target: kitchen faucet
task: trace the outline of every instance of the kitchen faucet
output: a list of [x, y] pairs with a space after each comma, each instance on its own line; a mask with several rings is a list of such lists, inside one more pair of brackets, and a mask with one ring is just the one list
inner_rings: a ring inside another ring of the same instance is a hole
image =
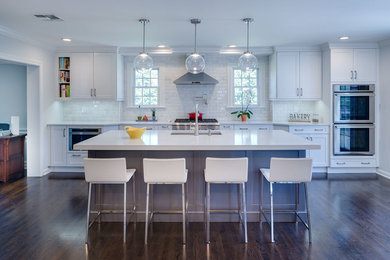
[[195, 107], [195, 124], [194, 135], [197, 136], [199, 135], [199, 129], [198, 114], [199, 114], [198, 111], [198, 104], [196, 104]]

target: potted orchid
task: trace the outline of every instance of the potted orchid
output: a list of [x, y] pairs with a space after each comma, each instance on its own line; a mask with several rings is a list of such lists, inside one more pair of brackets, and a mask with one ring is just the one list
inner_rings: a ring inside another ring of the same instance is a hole
[[[230, 114], [237, 114], [237, 118], [241, 117], [242, 122], [246, 122], [247, 118], [251, 119], [250, 118], [250, 116], [254, 114], [253, 113], [250, 109], [249, 111], [249, 105], [250, 105], [252, 101], [253, 95], [252, 91], [248, 89], [249, 90], [245, 90], [242, 92], [241, 105], [241, 110], [235, 111]], [[244, 108], [245, 106], [245, 110]]]

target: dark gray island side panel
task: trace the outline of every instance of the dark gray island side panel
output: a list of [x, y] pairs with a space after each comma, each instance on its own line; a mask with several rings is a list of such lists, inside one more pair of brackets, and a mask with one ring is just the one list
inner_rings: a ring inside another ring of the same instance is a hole
[[[146, 188], [143, 177], [142, 158], [185, 158], [188, 171], [188, 189], [189, 221], [203, 221], [204, 193], [204, 177], [205, 157], [218, 157], [222, 158], [237, 157], [248, 157], [247, 207], [248, 215], [248, 221], [259, 221], [260, 178], [259, 168], [269, 168], [270, 157], [301, 158], [305, 157], [306, 150], [276, 150], [266, 151], [262, 150], [242, 151], [127, 151], [90, 150], [87, 155], [91, 158], [109, 158], [126, 157], [127, 167], [136, 169], [136, 184], [137, 220], [144, 221]], [[181, 185], [154, 185], [154, 210], [176, 210], [181, 209]], [[232, 185], [213, 184], [211, 188], [211, 209], [236, 209], [238, 205], [237, 195], [238, 191], [238, 185]], [[290, 209], [295, 208], [295, 185], [274, 185], [274, 199], [276, 208]], [[102, 209], [121, 209], [123, 201], [122, 188], [117, 185], [102, 185]], [[211, 214], [211, 221], [238, 221], [237, 214]], [[181, 217], [177, 215], [155, 215], [155, 221], [181, 221]], [[263, 203], [266, 208], [269, 204], [269, 184], [265, 179]], [[293, 215], [277, 214], [275, 217], [276, 221], [290, 221], [295, 219]], [[128, 183], [128, 208], [130, 208], [132, 201], [131, 183]], [[103, 216], [103, 220], [109, 221], [113, 220], [122, 221], [121, 216], [108, 216]], [[303, 201], [303, 189], [300, 189], [299, 201]], [[94, 193], [96, 198], [97, 188]], [[301, 210], [305, 205], [300, 205]]]

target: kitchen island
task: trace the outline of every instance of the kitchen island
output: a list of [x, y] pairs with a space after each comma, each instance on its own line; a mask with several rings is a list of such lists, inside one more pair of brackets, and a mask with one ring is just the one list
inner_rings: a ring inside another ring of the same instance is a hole
[[[302, 158], [306, 156], [306, 150], [320, 149], [320, 145], [283, 131], [278, 130], [260, 131], [249, 131], [234, 130], [230, 131], [222, 131], [222, 135], [172, 135], [170, 131], [146, 131], [141, 139], [130, 139], [125, 131], [110, 131], [74, 145], [75, 150], [88, 150], [88, 158], [103, 158], [126, 157], [127, 167], [136, 169], [136, 183], [137, 219], [140, 220], [144, 219], [146, 186], [143, 180], [143, 171], [142, 158], [186, 158], [186, 164], [188, 171], [188, 189], [189, 221], [203, 221], [204, 193], [204, 180], [203, 173], [206, 157], [219, 157], [223, 158], [236, 157], [248, 157], [247, 208], [249, 221], [259, 221], [259, 168], [269, 167], [271, 157]], [[154, 192], [154, 210], [175, 210], [181, 208], [181, 185], [155, 185]], [[238, 207], [237, 190], [238, 185], [220, 185], [216, 184], [211, 186], [211, 209], [234, 209]], [[295, 207], [295, 185], [275, 185], [275, 206], [282, 209], [289, 209]], [[118, 188], [113, 185], [105, 185], [101, 188], [104, 195], [101, 201], [102, 209], [110, 208], [121, 209], [122, 198]], [[239, 217], [229, 214], [212, 214], [211, 221], [237, 221]], [[155, 215], [155, 221], [180, 221], [180, 216], [172, 215]], [[263, 199], [265, 205], [269, 205], [268, 186], [266, 181], [264, 188], [265, 195]], [[281, 221], [292, 220], [293, 216], [280, 215], [274, 219]], [[115, 217], [107, 215], [102, 218], [109, 221], [115, 220]], [[128, 202], [132, 202], [130, 189]], [[97, 188], [94, 192], [96, 198], [98, 197]], [[303, 199], [302, 188], [299, 197]], [[120, 216], [117, 221], [121, 221]]]

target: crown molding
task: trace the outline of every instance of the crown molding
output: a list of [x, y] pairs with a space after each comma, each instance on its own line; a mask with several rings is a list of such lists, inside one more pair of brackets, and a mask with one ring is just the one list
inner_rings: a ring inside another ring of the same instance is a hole
[[50, 45], [33, 39], [25, 36], [14, 31], [4, 26], [1, 26], [0, 24], [0, 35], [16, 40], [18, 40], [24, 43], [29, 44], [42, 49], [48, 50], [55, 51], [55, 46]]

